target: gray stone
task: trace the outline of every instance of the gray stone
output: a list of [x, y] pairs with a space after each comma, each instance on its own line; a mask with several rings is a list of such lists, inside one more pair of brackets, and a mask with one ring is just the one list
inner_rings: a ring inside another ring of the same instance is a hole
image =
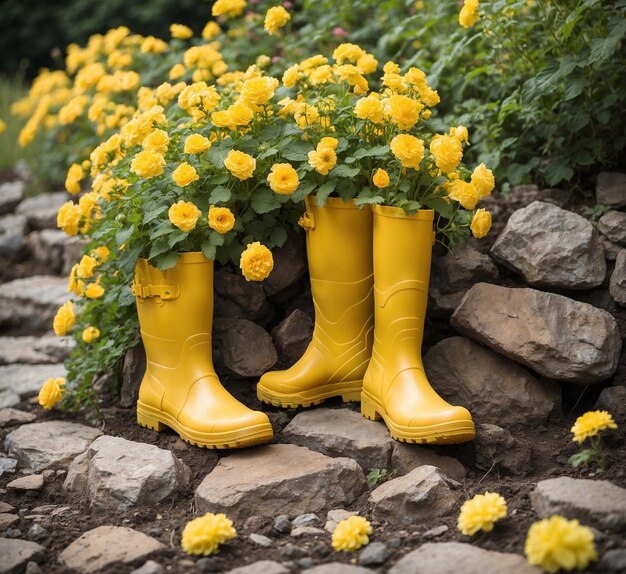
[[0, 574], [17, 574], [23, 571], [29, 561], [39, 561], [43, 559], [45, 555], [46, 549], [38, 544], [29, 541], [0, 538], [0, 555], [2, 558], [0, 561]]
[[306, 535], [317, 535], [324, 534], [324, 530], [315, 527], [309, 526], [301, 526], [303, 527], [294, 528], [290, 533], [292, 537], [298, 537]]
[[244, 520], [251, 515], [278, 516], [287, 508], [294, 514], [303, 514], [309, 512], [324, 512], [340, 505], [348, 505], [355, 501], [367, 488], [364, 473], [354, 460], [346, 458], [331, 458], [298, 446], [286, 444], [276, 444], [261, 447], [221, 458], [214, 470], [206, 476], [196, 491], [196, 507], [199, 512], [224, 512], [233, 520]]
[[314, 327], [314, 323], [308, 315], [299, 309], [296, 309], [272, 330], [272, 337], [280, 355], [284, 356], [291, 361], [295, 361], [301, 357], [309, 343], [311, 339]]
[[283, 431], [282, 436], [285, 441], [303, 446], [329, 456], [346, 456], [352, 458], [367, 472], [373, 468], [388, 468], [394, 442], [391, 438], [388, 430], [382, 422], [375, 423], [367, 420], [358, 413], [346, 408], [338, 409], [319, 408], [302, 412], [296, 415]]
[[[17, 364], [0, 366], [0, 394], [4, 391], [18, 394], [22, 399], [37, 394], [41, 388], [42, 384], [49, 378], [65, 377], [66, 372], [64, 366], [61, 362], [60, 364], [47, 364], [39, 365]], [[4, 405], [0, 400], [0, 406], [15, 406], [13, 405]]]
[[219, 319], [214, 321], [214, 330], [215, 336], [214, 341], [220, 353], [224, 366], [234, 373], [242, 377], [258, 377], [270, 369], [278, 361], [278, 356], [270, 335], [260, 326], [246, 319]]
[[37, 472], [49, 468], [55, 469], [66, 468], [77, 455], [85, 451], [94, 440], [103, 433], [98, 429], [75, 423], [59, 421], [51, 421], [47, 422], [35, 423], [23, 425], [9, 434], [4, 441], [8, 453], [16, 458], [23, 467], [32, 469]]
[[465, 478], [467, 471], [465, 467], [457, 459], [439, 454], [430, 447], [414, 444], [410, 444], [394, 441], [390, 465], [391, 469], [401, 476], [407, 474], [419, 466], [430, 465], [440, 468], [445, 475], [457, 481], [461, 481]]
[[30, 528], [28, 532], [28, 537], [30, 540], [37, 541], [43, 540], [48, 538], [49, 532], [45, 528], [40, 525], [35, 523]]
[[614, 211], [609, 211], [602, 216], [598, 221], [597, 228], [609, 241], [622, 245], [626, 245], [626, 212]]
[[499, 274], [495, 265], [489, 256], [478, 251], [470, 246], [449, 251], [445, 256], [434, 258], [433, 263], [434, 278], [442, 294], [449, 294], [467, 290], [476, 283], [495, 280]]
[[471, 412], [476, 422], [496, 424], [510, 428], [542, 424], [553, 410], [560, 405], [560, 390], [556, 384], [542, 384], [528, 371], [513, 361], [502, 356], [464, 337], [452, 337], [439, 342], [428, 351], [424, 358], [425, 370], [434, 388], [447, 400], [453, 404], [467, 407]]
[[441, 525], [428, 530], [422, 535], [422, 539], [429, 540], [438, 537], [446, 533], [449, 529], [447, 525]]
[[38, 566], [36, 562], [31, 561], [27, 563], [26, 568], [24, 571], [24, 574], [43, 574], [43, 570]]
[[42, 489], [44, 485], [44, 478], [42, 474], [33, 474], [31, 475], [23, 476], [8, 483], [6, 487], [14, 490], [33, 491], [38, 491]]
[[0, 513], [0, 531], [3, 531], [20, 521], [20, 517], [14, 514]]
[[[19, 404], [21, 400], [18, 394], [8, 389], [0, 389], [0, 407], [2, 409], [15, 406]], [[2, 374], [0, 370], [0, 385], [2, 381]]]
[[[137, 505], [153, 505], [158, 503], [187, 487], [190, 477], [190, 469], [170, 452], [148, 444], [131, 441], [119, 437], [101, 436], [90, 445], [85, 455], [79, 455], [76, 464], [72, 463], [64, 486], [73, 491], [87, 484], [86, 494], [92, 508], [100, 512], [122, 511]], [[83, 479], [78, 476], [85, 472]]]
[[613, 549], [604, 553], [599, 564], [599, 568], [614, 572], [622, 573], [626, 572], [626, 549]]
[[611, 207], [618, 208], [626, 206], [626, 174], [615, 172], [603, 172], [598, 175], [596, 183], [596, 203]]
[[162, 565], [157, 562], [153, 560], [148, 560], [139, 568], [132, 570], [130, 574], [161, 574], [165, 571]]
[[290, 570], [279, 562], [268, 560], [261, 560], [244, 566], [229, 570], [228, 570], [226, 574], [289, 574]]
[[492, 424], [481, 424], [477, 426], [474, 444], [476, 453], [476, 468], [485, 471], [495, 469], [501, 473], [516, 476], [526, 476], [529, 472], [531, 467], [530, 463], [532, 452], [530, 446], [515, 438], [508, 430]]
[[452, 491], [450, 481], [435, 467], [426, 465], [419, 467], [404, 476], [390, 480], [373, 490], [369, 499], [372, 506], [372, 516], [375, 520], [386, 521], [395, 526], [406, 526], [428, 522], [441, 517], [450, 512], [457, 502], [457, 495]]
[[26, 245], [25, 234], [27, 227], [27, 221], [25, 217], [20, 215], [7, 215], [0, 218], [0, 257], [14, 262], [21, 261], [24, 257], [26, 253]]
[[290, 532], [292, 527], [291, 522], [288, 515], [283, 514], [276, 517], [273, 527], [276, 531], [280, 533], [285, 534]]
[[331, 562], [308, 569], [306, 574], [372, 574], [374, 571], [370, 569], [358, 566], [336, 562]]
[[381, 542], [372, 542], [365, 547], [360, 553], [358, 558], [358, 562], [360, 565], [367, 566], [373, 565], [374, 566], [382, 564], [387, 561], [391, 554], [391, 552], [385, 544]]
[[273, 543], [272, 539], [271, 539], [266, 536], [256, 533], [249, 534], [249, 538], [253, 543], [262, 547], [270, 547]]
[[427, 543], [406, 555], [389, 570], [389, 574], [461, 574], [505, 574], [509, 573], [522, 574], [541, 574], [542, 570], [536, 567], [530, 566], [524, 557], [515, 554], [490, 551], [470, 544], [455, 542], [444, 542], [440, 543]]
[[308, 526], [312, 526], [319, 523], [319, 519], [317, 515], [313, 513], [307, 513], [298, 516], [292, 520], [292, 527], [296, 528]]
[[617, 386], [608, 387], [602, 390], [594, 406], [594, 410], [605, 410], [612, 414], [615, 421], [620, 422], [626, 422], [626, 386], [616, 385]]
[[504, 229], [492, 247], [491, 254], [499, 262], [522, 275], [525, 281], [532, 285], [556, 287], [566, 289], [586, 289], [599, 286], [603, 282], [606, 272], [606, 263], [601, 238], [590, 222], [581, 216], [548, 203], [537, 201], [513, 213]]
[[0, 456], [0, 477], [5, 474], [9, 474], [14, 473], [17, 467], [17, 460], [12, 458], [4, 457]]
[[52, 193], [43, 193], [39, 195], [25, 199], [21, 202], [17, 208], [16, 213], [25, 215], [28, 219], [28, 222], [31, 229], [57, 229], [57, 217], [58, 211], [62, 205], [70, 199], [69, 195], [65, 192], [54, 192]]
[[32, 276], [32, 277], [17, 279], [0, 285], [0, 325], [18, 326], [22, 329], [27, 329], [31, 331], [49, 331], [52, 327], [52, 322], [59, 307], [68, 300], [67, 285], [67, 279], [53, 276]]
[[160, 542], [144, 534], [127, 527], [107, 526], [101, 526], [85, 533], [73, 542], [59, 555], [58, 560], [61, 565], [83, 574], [88, 574], [123, 564], [129, 564], [147, 557], [165, 548]]
[[605, 258], [608, 261], [615, 261], [619, 253], [623, 248], [621, 245], [612, 242], [605, 238], [602, 240], [605, 252]]
[[122, 380], [120, 396], [120, 406], [127, 408], [135, 405], [138, 399], [140, 386], [146, 370], [146, 356], [144, 347], [142, 341], [139, 341], [137, 345], [127, 350], [124, 357], [122, 371]]
[[295, 284], [298, 280], [304, 276], [307, 270], [307, 264], [303, 234], [299, 233], [290, 236], [281, 248], [273, 250], [274, 267], [268, 278], [263, 281], [262, 286], [268, 296], [272, 297], [277, 295], [282, 291]]
[[16, 181], [5, 182], [0, 185], [0, 215], [4, 215], [12, 212], [23, 199], [24, 197], [24, 191], [25, 187], [24, 182], [18, 180]]
[[242, 309], [246, 318], [252, 320], [260, 319], [269, 315], [272, 311], [271, 306], [267, 300], [262, 284], [257, 282], [248, 281], [239, 273], [234, 273], [226, 268], [221, 268], [215, 275], [214, 287], [217, 294], [233, 302]]
[[622, 249], [616, 259], [615, 268], [611, 276], [609, 286], [609, 291], [612, 298], [621, 306], [626, 306], [626, 249]]
[[55, 335], [45, 335], [38, 337], [32, 336], [10, 337], [0, 337], [0, 365], [17, 363], [24, 364], [47, 364], [63, 362], [69, 355], [74, 345], [73, 339], [69, 337], [58, 337]]
[[466, 292], [465, 290], [443, 295], [436, 287], [431, 286], [429, 290], [429, 298], [428, 313], [434, 316], [448, 317], [458, 306]]
[[534, 510], [542, 519], [558, 513], [570, 519], [578, 519], [584, 524], [602, 529], [621, 531], [626, 529], [626, 489], [621, 488], [606, 480], [573, 479], [567, 476], [540, 481], [531, 495], [531, 500]]
[[76, 236], [69, 236], [59, 229], [42, 229], [44, 230], [31, 232], [26, 239], [32, 258], [48, 266], [55, 273], [66, 275], [70, 272], [72, 266], [76, 263], [80, 256], [81, 251], [84, 246], [84, 242]]
[[9, 513], [14, 511], [15, 509], [16, 508], [6, 502], [0, 501], [0, 512], [3, 513]]
[[470, 289], [451, 318], [452, 325], [459, 332], [528, 367], [549, 378], [581, 384], [596, 383], [611, 377], [617, 368], [622, 344], [616, 320], [607, 312], [563, 296], [530, 289], [515, 289], [480, 283]]
[[349, 511], [342, 509], [332, 509], [327, 514], [327, 520], [325, 524], [324, 529], [328, 532], [332, 533], [340, 522], [352, 516], [358, 515], [358, 512], [353, 511]]

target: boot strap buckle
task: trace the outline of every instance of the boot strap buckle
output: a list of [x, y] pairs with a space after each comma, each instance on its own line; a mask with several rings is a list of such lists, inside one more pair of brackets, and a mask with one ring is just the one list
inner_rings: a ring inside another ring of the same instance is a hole
[[179, 297], [180, 291], [178, 284], [145, 285], [134, 283], [132, 286], [132, 291], [133, 295], [141, 299], [150, 298], [160, 298], [162, 301], [175, 299]]

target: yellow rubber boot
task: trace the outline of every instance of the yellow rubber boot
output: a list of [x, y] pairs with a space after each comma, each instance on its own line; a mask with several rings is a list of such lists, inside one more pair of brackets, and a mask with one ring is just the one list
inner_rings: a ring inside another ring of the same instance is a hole
[[371, 353], [373, 330], [372, 213], [369, 209], [361, 209], [338, 198], [329, 198], [323, 208], [318, 207], [314, 197], [307, 197], [304, 226], [307, 231], [307, 251], [312, 293], [315, 310], [315, 324], [312, 340], [301, 358], [288, 370], [268, 372], [261, 377], [257, 389], [259, 400], [281, 407], [309, 406], [339, 395], [345, 401], [359, 401], [363, 378]]
[[361, 406], [362, 415], [373, 420], [383, 417], [394, 439], [412, 443], [461, 443], [475, 438], [474, 425], [470, 414], [466, 408], [451, 405], [441, 398], [431, 386], [425, 374], [421, 356], [424, 324], [427, 302], [433, 238], [433, 210], [421, 210], [409, 218], [400, 208], [374, 206], [374, 240], [375, 330], [372, 358], [364, 379]]
[[214, 370], [212, 359], [213, 275], [213, 262], [206, 259], [202, 253], [183, 253], [174, 268], [161, 272], [142, 259], [137, 262], [133, 292], [136, 297], [142, 339], [146, 350], [147, 368], [140, 387], [137, 408], [137, 418], [140, 425], [159, 431], [167, 426], [176, 431], [183, 440], [206, 448], [239, 448], [269, 441], [273, 435], [271, 424], [264, 413], [251, 410], [233, 397], [221, 384]]

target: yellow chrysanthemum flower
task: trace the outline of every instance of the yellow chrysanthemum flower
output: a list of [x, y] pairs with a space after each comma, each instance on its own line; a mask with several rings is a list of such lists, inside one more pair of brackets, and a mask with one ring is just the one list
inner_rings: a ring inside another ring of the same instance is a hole
[[192, 230], [196, 227], [196, 223], [201, 214], [201, 212], [193, 202], [186, 202], [181, 200], [169, 207], [168, 216], [171, 223], [183, 231], [188, 232]]
[[131, 161], [131, 171], [140, 177], [148, 179], [159, 175], [163, 173], [164, 167], [166, 162], [162, 155], [152, 151], [145, 150], [136, 154]]
[[230, 171], [232, 175], [242, 181], [251, 178], [253, 173], [256, 168], [256, 159], [246, 153], [236, 150], [230, 150], [224, 162], [224, 166]]
[[577, 418], [574, 425], [571, 429], [574, 441], [581, 444], [587, 439], [595, 436], [606, 429], [617, 429], [617, 426], [609, 412], [605, 411], [590, 411]]
[[170, 139], [166, 131], [159, 129], [157, 129], [148, 134], [143, 140], [142, 145], [143, 149], [147, 151], [151, 151], [159, 154], [163, 156], [167, 151]]
[[355, 114], [358, 118], [369, 120], [376, 124], [382, 123], [384, 119], [383, 112], [383, 105], [379, 98], [371, 94], [366, 97], [359, 99], [355, 106]]
[[318, 145], [319, 148], [324, 147], [329, 148], [335, 150], [338, 146], [339, 142], [335, 137], [322, 137]]
[[442, 135], [438, 134], [433, 137], [429, 148], [435, 159], [436, 165], [442, 172], [447, 173], [452, 171], [458, 166], [462, 159], [463, 153], [462, 143], [457, 138], [447, 135]]
[[247, 281], [261, 281], [268, 277], [274, 266], [272, 253], [268, 248], [257, 241], [249, 244], [242, 254], [240, 260], [240, 266], [243, 275]]
[[225, 542], [236, 537], [237, 533], [233, 525], [232, 521], [223, 514], [218, 514], [208, 513], [203, 516], [190, 521], [183, 529], [181, 543], [183, 550], [189, 554], [207, 556], [213, 554], [218, 551], [219, 546]]
[[261, 106], [267, 103], [274, 95], [275, 91], [279, 85], [279, 82], [276, 78], [264, 76], [260, 76], [247, 79], [243, 84], [241, 90], [241, 98], [248, 104], [255, 106]]
[[1, 119], [0, 120], [0, 133], [2, 133], [5, 131], [6, 131], [7, 126], [5, 121]]
[[529, 564], [539, 566], [550, 573], [555, 573], [562, 569], [568, 571], [576, 569], [581, 570], [587, 567], [590, 562], [597, 559], [593, 533], [590, 528], [583, 526], [576, 520], [568, 520], [560, 515], [556, 515], [532, 524], [528, 532], [525, 547], [525, 553]]
[[188, 154], [199, 154], [207, 150], [211, 147], [211, 143], [209, 139], [204, 136], [196, 133], [192, 134], [185, 139], [184, 148], [184, 152]]
[[471, 223], [470, 229], [475, 238], [480, 238], [478, 239], [485, 237], [488, 233], [492, 225], [492, 217], [490, 212], [483, 208], [476, 210]]
[[186, 162], [182, 162], [176, 169], [172, 174], [172, 178], [177, 185], [181, 187], [186, 187], [191, 183], [198, 180], [199, 176], [195, 168]]
[[373, 531], [372, 525], [366, 518], [359, 516], [350, 516], [350, 517], [338, 523], [332, 534], [332, 545], [335, 550], [340, 551], [354, 551], [369, 543], [369, 536]]
[[478, 202], [479, 198], [478, 192], [474, 185], [461, 179], [456, 179], [445, 185], [450, 198], [459, 202], [464, 209], [473, 210]]
[[457, 525], [460, 531], [466, 535], [471, 536], [480, 530], [487, 532], [493, 531], [494, 523], [507, 516], [507, 508], [505, 500], [502, 496], [496, 493], [485, 492], [485, 495], [476, 495], [472, 499], [465, 501], [461, 508]]
[[284, 195], [288, 195], [294, 192], [299, 187], [299, 178], [295, 169], [288, 163], [278, 163], [273, 165], [267, 178], [271, 189], [276, 193]]
[[420, 164], [424, 156], [424, 142], [416, 137], [409, 134], [399, 134], [393, 138], [390, 144], [391, 151], [398, 160], [400, 160], [402, 166], [408, 168], [419, 169]]
[[89, 344], [98, 339], [100, 335], [100, 331], [97, 327], [89, 326], [83, 330], [82, 335], [82, 339], [85, 343]]
[[53, 330], [57, 336], [65, 336], [75, 324], [75, 313], [73, 301], [66, 301], [58, 310], [53, 321]]
[[224, 234], [230, 231], [234, 227], [235, 221], [235, 217], [229, 208], [223, 207], [210, 206], [208, 216], [209, 226], [220, 234]]
[[66, 382], [64, 378], [50, 378], [44, 382], [44, 383], [38, 394], [38, 402], [44, 409], [49, 410], [53, 408], [55, 404], [57, 404], [62, 397], [65, 383]]
[[76, 272], [77, 277], [83, 279], [87, 279], [92, 277], [95, 269], [99, 264], [98, 260], [88, 255], [83, 255], [77, 267]]
[[57, 226], [69, 236], [73, 236], [77, 234], [79, 230], [79, 226], [81, 215], [81, 210], [79, 206], [71, 201], [69, 201], [62, 205], [57, 214]]
[[264, 22], [264, 29], [269, 33], [267, 34], [272, 35], [278, 30], [286, 25], [292, 17], [284, 7], [279, 5], [279, 6], [272, 7], [267, 11]]
[[326, 175], [336, 166], [337, 158], [335, 151], [329, 147], [325, 147], [321, 145], [318, 145], [316, 150], [308, 151], [308, 162], [316, 171], [322, 175]]

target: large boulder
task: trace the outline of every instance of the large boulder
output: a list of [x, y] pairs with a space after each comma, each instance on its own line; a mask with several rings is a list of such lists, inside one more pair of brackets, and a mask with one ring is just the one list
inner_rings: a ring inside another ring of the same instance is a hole
[[452, 337], [439, 342], [430, 349], [424, 358], [426, 372], [433, 387], [447, 400], [453, 404], [464, 406], [470, 410], [476, 422], [493, 424], [509, 428], [543, 424], [553, 410], [560, 406], [560, 390], [556, 384], [540, 383], [533, 374], [516, 363], [464, 337]]
[[622, 249], [616, 258], [615, 267], [610, 279], [609, 290], [611, 296], [620, 306], [626, 306], [626, 249]]
[[586, 289], [596, 287], [602, 284], [606, 273], [606, 262], [604, 256], [604, 249], [600, 236], [588, 220], [574, 213], [548, 203], [536, 201], [528, 206], [515, 212], [509, 219], [505, 228], [493, 245], [491, 252], [496, 260], [522, 275], [527, 283], [532, 285], [556, 287], [567, 289]]
[[598, 230], [608, 239], [612, 242], [622, 245], [626, 245], [626, 212], [614, 211], [609, 211], [602, 216], [598, 221]]
[[479, 283], [469, 290], [451, 318], [452, 325], [459, 332], [526, 366], [549, 378], [581, 384], [597, 383], [611, 377], [617, 368], [622, 344], [616, 320], [608, 313], [585, 303], [578, 302], [563, 296], [527, 288], [515, 289], [483, 283]]
[[626, 174], [615, 172], [603, 172], [598, 175], [596, 183], [596, 203], [614, 208], [618, 208], [626, 206]]
[[626, 386], [617, 385], [615, 386], [608, 387], [602, 390], [594, 406], [594, 410], [605, 410], [612, 414], [613, 418], [619, 423], [626, 422]]
[[32, 561], [39, 562], [43, 560], [46, 554], [46, 549], [42, 546], [36, 543], [29, 541], [5, 538], [0, 538], [0, 574], [15, 574], [20, 572], [24, 572], [28, 562]]

